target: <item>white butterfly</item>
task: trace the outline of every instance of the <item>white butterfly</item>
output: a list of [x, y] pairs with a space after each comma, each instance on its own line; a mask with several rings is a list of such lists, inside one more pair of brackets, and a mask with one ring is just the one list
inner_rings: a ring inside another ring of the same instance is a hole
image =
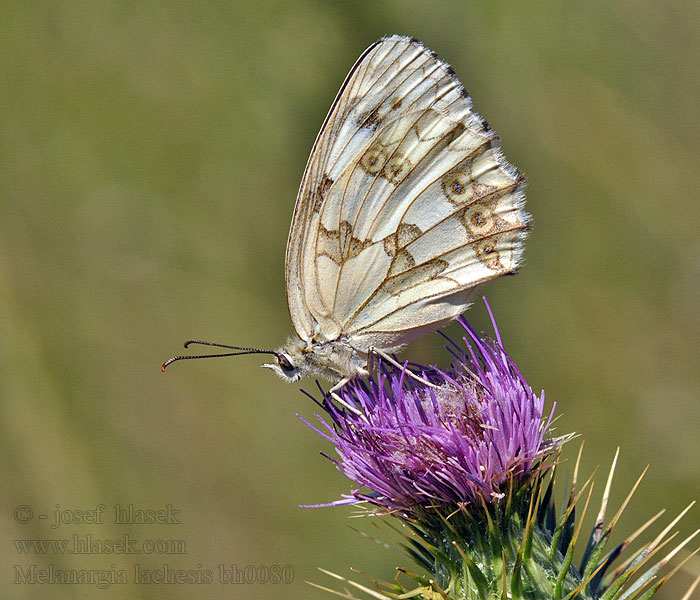
[[337, 382], [336, 389], [352, 378], [367, 375], [372, 354], [386, 356], [428, 331], [438, 328], [461, 314], [469, 306], [469, 295], [477, 285], [517, 270], [530, 217], [523, 211], [525, 179], [501, 156], [498, 138], [483, 119], [471, 110], [471, 100], [450, 67], [417, 40], [393, 35], [376, 42], [362, 54], [349, 73], [329, 111], [312, 150], [298, 194], [286, 252], [286, 287], [289, 309], [297, 337], [278, 350], [269, 351], [192, 341], [241, 351], [227, 354], [274, 353], [277, 363], [263, 365], [290, 382], [311, 374]]

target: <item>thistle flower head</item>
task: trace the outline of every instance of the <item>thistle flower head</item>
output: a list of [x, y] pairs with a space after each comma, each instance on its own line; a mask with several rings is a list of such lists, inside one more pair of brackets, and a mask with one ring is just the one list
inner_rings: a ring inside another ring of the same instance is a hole
[[[606, 511], [617, 456], [603, 493], [600, 509], [587, 540], [582, 528], [593, 490], [592, 477], [578, 488], [579, 455], [563, 510], [555, 509], [554, 486], [558, 456], [551, 456], [570, 436], [550, 437], [553, 410], [544, 414], [544, 393], [536, 396], [504, 349], [494, 321], [495, 340], [479, 335], [462, 320], [465, 335], [460, 345], [448, 339], [454, 363], [449, 371], [413, 365], [396, 368], [380, 363], [374, 378], [352, 382], [339, 390], [339, 399], [324, 393], [321, 427], [311, 427], [334, 444], [338, 457], [331, 459], [342, 472], [361, 486], [336, 504], [369, 503], [399, 518], [402, 524], [400, 548], [428, 574], [398, 569], [408, 580], [385, 582], [372, 577], [372, 589], [333, 575], [374, 598], [432, 598], [466, 600], [551, 598], [555, 600], [649, 600], [676, 570], [655, 581], [662, 569], [700, 530], [677, 545], [667, 556], [647, 569], [644, 564], [668, 540], [668, 534], [684, 513], [672, 521], [660, 534], [613, 571], [614, 564], [635, 537], [654, 522], [652, 518], [617, 547], [609, 548], [610, 535], [636, 486], [606, 525]], [[579, 563], [573, 556], [584, 543], [585, 549]], [[347, 589], [338, 596], [357, 600]]]
[[552, 415], [543, 416], [544, 394], [536, 395], [502, 347], [497, 329], [496, 341], [479, 335], [464, 321], [459, 320], [466, 334], [461, 345], [447, 338], [454, 361], [449, 371], [414, 365], [427, 384], [408, 376], [405, 369], [395, 369], [382, 364], [374, 378], [352, 382], [338, 392], [346, 406], [334, 403], [327, 397], [321, 405], [326, 413], [326, 418], [319, 417], [322, 431], [314, 428], [333, 443], [339, 458], [333, 461], [345, 475], [362, 487], [354, 490], [344, 503], [367, 501], [390, 510], [408, 511], [428, 506], [463, 505], [482, 500], [488, 503], [503, 496], [511, 482], [522, 482], [562, 440], [547, 438]]

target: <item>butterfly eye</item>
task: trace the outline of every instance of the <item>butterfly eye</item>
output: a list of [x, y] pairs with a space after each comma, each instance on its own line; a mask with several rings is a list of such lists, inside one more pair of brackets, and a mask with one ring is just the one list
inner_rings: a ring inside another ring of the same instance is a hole
[[283, 354], [280, 354], [277, 356], [278, 364], [283, 371], [294, 371], [295, 369], [294, 365], [291, 362], [287, 356]]

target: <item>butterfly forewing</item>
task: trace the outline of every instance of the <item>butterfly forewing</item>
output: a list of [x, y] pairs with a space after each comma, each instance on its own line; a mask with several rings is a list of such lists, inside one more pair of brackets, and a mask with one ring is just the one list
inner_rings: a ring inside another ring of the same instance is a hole
[[496, 136], [472, 110], [470, 100], [450, 68], [417, 41], [395, 35], [375, 43], [360, 58], [344, 82], [314, 145], [300, 188], [287, 247], [287, 295], [294, 326], [302, 340], [332, 341], [344, 335], [351, 346], [363, 352], [372, 346], [385, 350], [395, 349], [427, 331], [457, 317], [467, 306], [469, 293], [476, 285], [517, 269], [528, 217], [522, 209], [524, 180], [501, 156]]

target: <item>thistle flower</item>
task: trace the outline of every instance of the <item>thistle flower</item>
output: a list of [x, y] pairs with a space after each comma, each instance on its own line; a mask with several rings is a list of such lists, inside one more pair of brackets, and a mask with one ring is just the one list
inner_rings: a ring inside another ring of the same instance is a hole
[[[340, 403], [327, 394], [319, 404], [326, 416], [318, 416], [320, 427], [309, 426], [333, 444], [339, 458], [328, 457], [347, 477], [361, 486], [331, 505], [350, 504], [367, 508], [373, 514], [398, 516], [403, 527], [400, 545], [404, 553], [428, 572], [427, 576], [399, 568], [396, 583], [384, 582], [372, 577], [373, 589], [330, 573], [334, 577], [376, 598], [418, 598], [450, 600], [522, 599], [583, 600], [649, 600], [670, 575], [652, 583], [663, 566], [694, 537], [686, 539], [661, 561], [642, 573], [644, 562], [669, 540], [665, 538], [680, 516], [617, 570], [609, 572], [614, 562], [637, 535], [654, 521], [655, 517], [612, 551], [605, 549], [612, 530], [636, 487], [607, 525], [605, 518], [615, 459], [593, 529], [578, 564], [574, 563], [574, 551], [580, 547], [582, 520], [591, 498], [592, 478], [577, 489], [578, 461], [565, 507], [558, 513], [552, 497], [559, 449], [572, 435], [551, 437], [553, 411], [544, 413], [544, 394], [535, 394], [504, 349], [492, 314], [496, 340], [478, 334], [461, 319], [466, 334], [462, 346], [447, 338], [454, 361], [450, 371], [406, 364], [402, 370], [380, 363], [375, 377], [350, 383], [340, 390]], [[344, 592], [328, 590], [344, 598], [356, 599], [347, 586]]]
[[482, 501], [489, 503], [504, 496], [511, 482], [523, 482], [566, 438], [547, 438], [553, 411], [543, 420], [544, 394], [536, 395], [501, 346], [500, 342], [478, 337], [465, 321], [459, 320], [468, 335], [465, 348], [448, 339], [454, 362], [452, 371], [418, 367], [430, 386], [407, 376], [405, 370], [382, 367], [376, 379], [360, 380], [347, 385], [339, 392], [345, 407], [326, 399], [322, 405], [331, 422], [319, 417], [325, 433], [313, 428], [333, 443], [340, 457], [335, 463], [348, 478], [373, 491], [368, 494], [358, 487], [350, 496], [357, 502], [369, 502], [387, 509], [409, 511], [426, 506], [456, 506]]

